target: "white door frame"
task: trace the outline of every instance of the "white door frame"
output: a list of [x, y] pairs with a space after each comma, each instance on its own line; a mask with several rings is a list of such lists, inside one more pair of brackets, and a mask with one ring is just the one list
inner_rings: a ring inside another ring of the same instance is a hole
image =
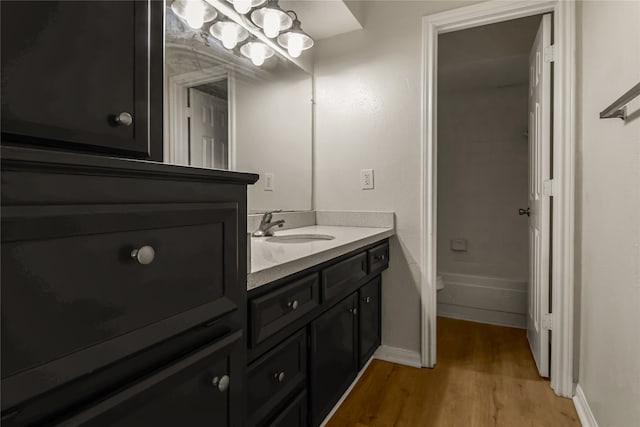
[[174, 164], [188, 165], [189, 142], [185, 137], [187, 131], [186, 108], [187, 92], [190, 87], [206, 84], [223, 79], [227, 79], [228, 91], [227, 101], [228, 105], [228, 160], [229, 170], [236, 170], [235, 112], [235, 74], [220, 65], [212, 68], [190, 72], [174, 76], [168, 79], [168, 95], [165, 106], [165, 145], [164, 154], [167, 162]]
[[573, 315], [574, 293], [574, 206], [575, 202], [574, 169], [575, 145], [575, 2], [571, 0], [541, 0], [507, 1], [493, 0], [486, 2], [423, 17], [422, 27], [423, 43], [421, 133], [422, 139], [421, 168], [422, 172], [421, 205], [421, 275], [422, 333], [421, 360], [424, 367], [433, 367], [436, 363], [436, 325], [437, 299], [436, 295], [437, 255], [437, 63], [438, 34], [445, 33], [545, 13], [553, 12], [555, 56], [554, 68], [553, 123], [554, 156], [552, 193], [554, 198], [552, 249], [553, 282], [552, 323], [551, 386], [557, 395], [568, 397], [573, 397]]

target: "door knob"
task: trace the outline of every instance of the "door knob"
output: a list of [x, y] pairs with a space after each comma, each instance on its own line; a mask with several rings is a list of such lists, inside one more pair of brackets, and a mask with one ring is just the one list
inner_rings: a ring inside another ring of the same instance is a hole
[[297, 309], [299, 304], [297, 300], [292, 300], [294, 301], [290, 301], [287, 305], [291, 310], [295, 310]]
[[114, 120], [117, 125], [126, 126], [130, 126], [133, 122], [133, 118], [131, 114], [127, 112], [121, 112], [121, 113], [115, 116]]
[[230, 378], [228, 375], [224, 375], [221, 377], [217, 377], [217, 376], [212, 379], [212, 385], [217, 388], [220, 392], [223, 392], [227, 390], [229, 386], [230, 382]]
[[525, 215], [530, 216], [530, 208], [524, 209], [520, 208], [518, 211], [518, 214], [521, 216], [527, 214]]
[[368, 295], [367, 297], [365, 297], [364, 296], [363, 301], [368, 304], [369, 302], [370, 304], [371, 299]]

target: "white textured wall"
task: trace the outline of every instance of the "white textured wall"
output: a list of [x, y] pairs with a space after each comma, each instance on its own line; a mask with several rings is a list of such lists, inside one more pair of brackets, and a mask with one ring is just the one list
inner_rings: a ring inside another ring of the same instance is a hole
[[[310, 76], [301, 72], [282, 75], [280, 79], [269, 81], [253, 80], [239, 75], [236, 85], [236, 170], [258, 173], [261, 177], [255, 184], [248, 187], [248, 207], [250, 212], [278, 209], [289, 210], [311, 210], [312, 160], [311, 156], [312, 120], [312, 82]], [[264, 191], [263, 173], [274, 173], [275, 191]]]
[[636, 100], [630, 110], [635, 118], [625, 123], [618, 119], [599, 120], [598, 113], [640, 80], [640, 1], [586, 1], [579, 4], [577, 17], [578, 29], [579, 114], [578, 139], [578, 187], [579, 235], [578, 244], [581, 305], [579, 383], [600, 427], [628, 427], [640, 425], [640, 100]]
[[[383, 344], [418, 352], [420, 348], [420, 271], [419, 267], [420, 247], [420, 155], [421, 151], [420, 124], [421, 20], [423, 15], [463, 6], [473, 2], [443, 1], [376, 1], [366, 3], [364, 10], [365, 29], [318, 42], [315, 48], [316, 107], [315, 178], [315, 201], [317, 210], [338, 210], [395, 211], [397, 236], [391, 240], [391, 265], [383, 276]], [[362, 191], [358, 182], [362, 168], [373, 168], [375, 172], [375, 189]]]
[[[442, 94], [439, 98], [438, 124], [438, 269], [443, 272], [495, 277], [505, 279], [526, 280], [528, 276], [528, 217], [518, 215], [518, 208], [527, 208], [528, 152], [528, 138], [524, 135], [528, 126], [528, 91], [526, 85], [504, 87]], [[450, 250], [450, 239], [467, 238], [468, 249], [465, 253]]]

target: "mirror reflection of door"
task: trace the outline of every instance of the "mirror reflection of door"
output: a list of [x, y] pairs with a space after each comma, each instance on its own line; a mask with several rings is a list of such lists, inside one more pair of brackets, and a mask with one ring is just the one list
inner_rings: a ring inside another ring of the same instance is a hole
[[189, 146], [189, 165], [198, 167], [222, 169], [229, 169], [228, 158], [229, 143], [228, 132], [228, 106], [227, 79], [217, 81], [189, 88], [188, 92], [189, 111], [188, 124]]

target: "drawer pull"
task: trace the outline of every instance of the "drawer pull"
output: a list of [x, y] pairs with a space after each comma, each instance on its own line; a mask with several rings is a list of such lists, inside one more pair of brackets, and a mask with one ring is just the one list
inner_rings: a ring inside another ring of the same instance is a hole
[[274, 378], [278, 383], [282, 383], [284, 381], [285, 377], [285, 373], [286, 372], [282, 371], [274, 374]]
[[153, 262], [155, 255], [155, 251], [153, 247], [146, 245], [136, 249], [133, 249], [131, 253], [131, 257], [139, 263], [143, 265], [147, 265]]
[[354, 308], [349, 309], [349, 311], [352, 315], [356, 316], [357, 314], [357, 308], [354, 307]]
[[365, 298], [364, 296], [363, 301], [368, 304], [371, 302], [371, 298], [368, 296], [366, 297]]
[[230, 378], [228, 375], [224, 375], [220, 378], [216, 376], [212, 380], [212, 385], [217, 388], [220, 392], [224, 392], [228, 389], [230, 382]]
[[297, 299], [292, 301], [288, 302], [287, 306], [292, 310], [296, 310], [297, 309], [299, 304]]
[[116, 116], [115, 116], [114, 120], [117, 125], [124, 126], [130, 126], [133, 122], [133, 118], [131, 114], [127, 112], [121, 112], [121, 113]]
[[375, 261], [384, 261], [386, 257], [384, 254], [380, 254], [382, 255], [375, 255], [374, 258]]

